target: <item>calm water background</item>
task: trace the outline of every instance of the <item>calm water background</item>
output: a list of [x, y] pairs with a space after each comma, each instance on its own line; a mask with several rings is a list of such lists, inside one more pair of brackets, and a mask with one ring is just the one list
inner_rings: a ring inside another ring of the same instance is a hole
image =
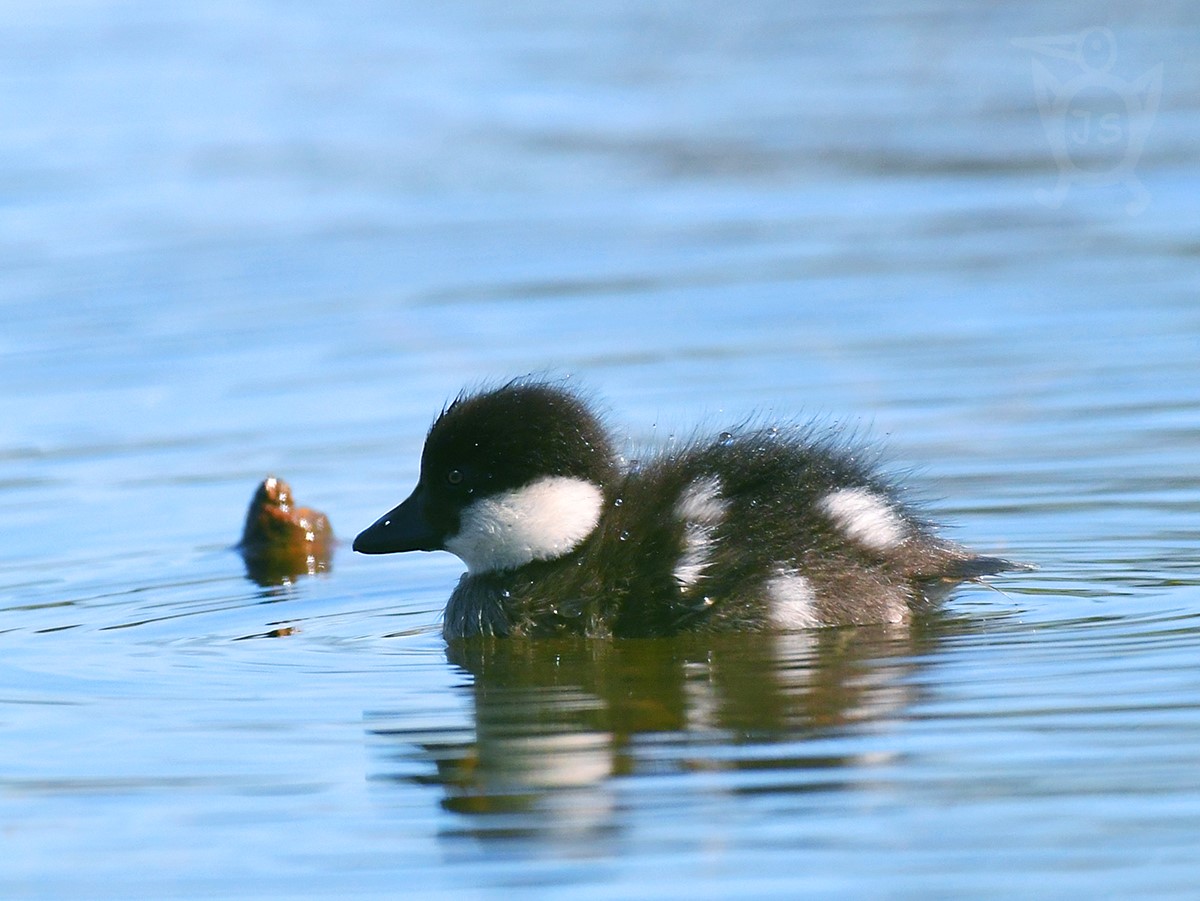
[[[0, 671], [0, 898], [488, 896], [506, 891], [570, 896], [1193, 897], [1200, 879], [1200, 371], [1200, 15], [1191, 3], [589, 3], [587, 11], [552, 3], [38, 3], [7, 3], [0, 25]], [[278, 472], [348, 538], [408, 492], [429, 418], [462, 384], [535, 370], [570, 375], [602, 397], [631, 443], [660, 442], [700, 420], [719, 429], [751, 412], [827, 415], [870, 431], [964, 541], [1041, 567], [960, 593], [942, 618], [907, 633], [876, 629], [698, 642], [569, 643], [446, 650], [438, 612], [460, 568], [448, 555], [363, 559], [343, 548], [328, 574], [260, 588], [230, 550], [257, 480]]]

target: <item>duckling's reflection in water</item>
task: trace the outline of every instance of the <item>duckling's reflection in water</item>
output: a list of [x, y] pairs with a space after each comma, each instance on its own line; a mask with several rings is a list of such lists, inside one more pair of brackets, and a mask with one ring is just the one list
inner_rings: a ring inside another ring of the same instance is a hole
[[[875, 729], [902, 718], [915, 699], [919, 662], [945, 630], [927, 621], [916, 625], [852, 627], [780, 634], [694, 635], [663, 639], [473, 639], [450, 643], [449, 660], [470, 674], [475, 722], [461, 729], [421, 729], [404, 713], [369, 714], [370, 730], [387, 742], [387, 765], [378, 780], [440, 785], [445, 809], [471, 816], [456, 829], [482, 837], [537, 836], [557, 841], [588, 838], [619, 826], [618, 803], [631, 782], [614, 776], [659, 777], [702, 771], [724, 775], [720, 790], [730, 792], [808, 792], [833, 790], [864, 779], [863, 769], [889, 760], [889, 754], [863, 755], [843, 739], [848, 730]], [[642, 783], [637, 788], [642, 803], [646, 791], [664, 791], [663, 783]]]

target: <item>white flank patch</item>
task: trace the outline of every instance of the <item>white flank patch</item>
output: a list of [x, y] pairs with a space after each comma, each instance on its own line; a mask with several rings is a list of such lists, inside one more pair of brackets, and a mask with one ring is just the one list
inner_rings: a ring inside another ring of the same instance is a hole
[[766, 588], [771, 601], [771, 621], [777, 627], [787, 629], [798, 629], [819, 627], [823, 625], [816, 608], [816, 596], [812, 584], [805, 577], [793, 572], [782, 572], [766, 582]]
[[593, 531], [599, 520], [603, 503], [603, 493], [599, 486], [585, 480], [557, 476], [540, 479], [527, 486], [482, 499], [462, 510], [460, 532], [446, 540], [445, 547], [465, 562], [470, 573], [479, 573], [516, 568], [532, 561], [553, 559], [572, 551]]
[[817, 504], [850, 539], [870, 549], [884, 551], [891, 549], [902, 543], [907, 536], [906, 524], [885, 499], [864, 488], [851, 488], [831, 492]]
[[674, 514], [684, 523], [684, 550], [673, 571], [674, 578], [684, 588], [691, 587], [701, 578], [706, 567], [714, 539], [713, 532], [724, 517], [729, 502], [720, 496], [720, 480], [714, 476], [696, 480], [686, 488], [675, 505]]

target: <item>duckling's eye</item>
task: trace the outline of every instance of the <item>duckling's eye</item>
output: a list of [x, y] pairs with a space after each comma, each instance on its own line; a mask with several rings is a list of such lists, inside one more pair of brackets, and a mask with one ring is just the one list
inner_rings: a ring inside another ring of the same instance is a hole
[[447, 474], [447, 482], [452, 485], [458, 485], [462, 483], [464, 476], [461, 470], [457, 469], [451, 469]]

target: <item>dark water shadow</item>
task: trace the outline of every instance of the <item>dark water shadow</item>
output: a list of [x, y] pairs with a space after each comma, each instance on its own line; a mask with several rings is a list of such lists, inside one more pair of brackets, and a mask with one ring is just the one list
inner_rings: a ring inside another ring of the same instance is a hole
[[753, 634], [626, 640], [472, 640], [451, 643], [446, 657], [469, 678], [461, 689], [470, 697], [471, 721], [451, 726], [418, 724], [416, 715], [382, 711], [366, 714], [380, 753], [374, 780], [382, 786], [395, 782], [439, 787], [441, 807], [460, 816], [448, 831], [484, 839], [510, 838], [590, 841], [620, 828], [622, 796], [634, 778], [654, 780], [653, 790], [670, 797], [672, 776], [704, 772], [724, 778], [723, 792], [816, 792], [836, 790], [881, 759], [867, 760], [861, 731], [905, 718], [920, 690], [917, 676], [944, 635], [960, 630], [961, 621], [940, 618], [909, 626], [858, 627], [783, 634]]

